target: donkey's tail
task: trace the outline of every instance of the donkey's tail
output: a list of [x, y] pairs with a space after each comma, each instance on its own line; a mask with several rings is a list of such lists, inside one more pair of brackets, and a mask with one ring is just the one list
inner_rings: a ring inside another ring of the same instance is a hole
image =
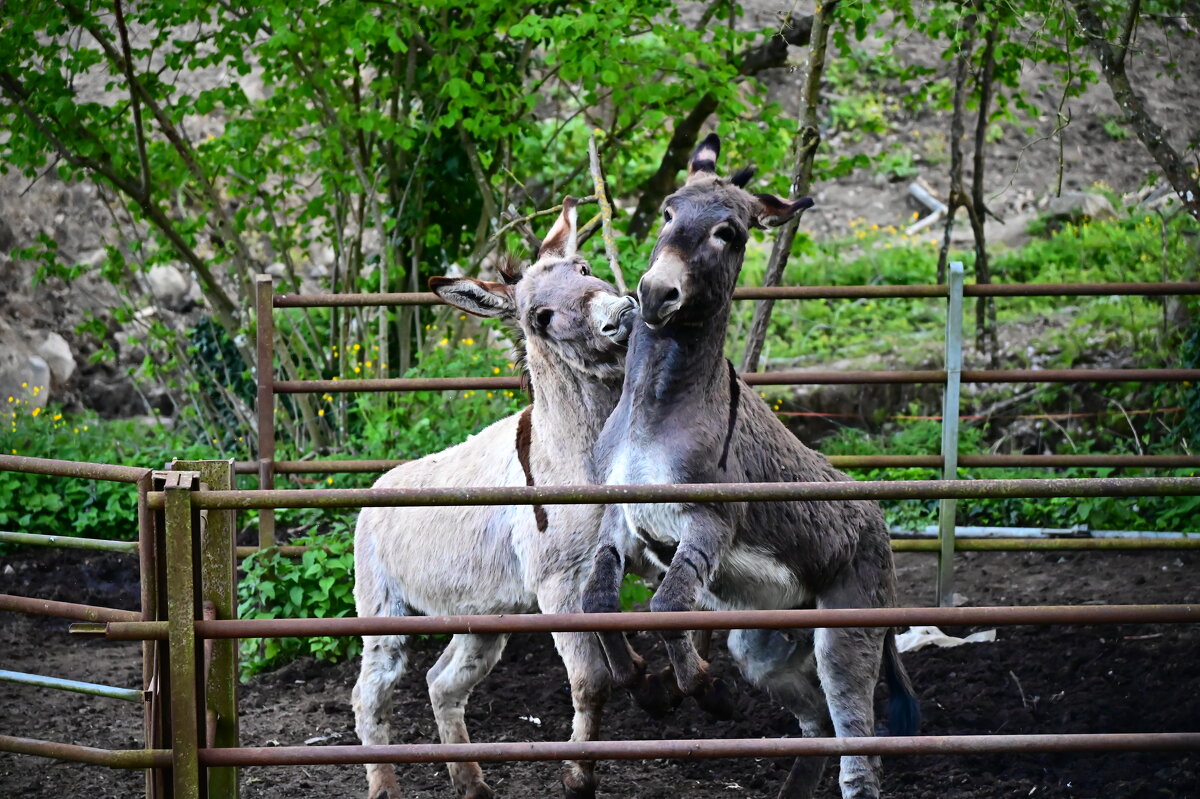
[[886, 635], [883, 659], [883, 666], [889, 693], [889, 727], [891, 735], [901, 736], [916, 735], [919, 729], [921, 718], [920, 707], [911, 681], [901, 661], [895, 638], [895, 630], [889, 628]]

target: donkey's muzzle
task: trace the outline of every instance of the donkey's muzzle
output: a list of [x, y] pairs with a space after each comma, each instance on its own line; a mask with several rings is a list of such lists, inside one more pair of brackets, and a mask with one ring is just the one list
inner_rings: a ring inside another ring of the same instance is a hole
[[604, 316], [600, 328], [600, 332], [618, 344], [625, 344], [630, 334], [634, 321], [637, 317], [637, 300], [631, 296], [613, 297], [611, 302], [607, 303], [603, 312]]
[[667, 323], [675, 314], [682, 305], [682, 296], [678, 287], [672, 283], [661, 283], [651, 280], [643, 279], [638, 291], [642, 318], [651, 329], [656, 329]]

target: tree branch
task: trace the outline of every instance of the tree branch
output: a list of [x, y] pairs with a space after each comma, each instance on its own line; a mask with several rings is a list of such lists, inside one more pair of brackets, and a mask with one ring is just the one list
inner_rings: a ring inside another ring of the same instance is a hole
[[[1143, 100], [1134, 89], [1126, 71], [1125, 56], [1127, 46], [1114, 46], [1108, 41], [1102, 20], [1088, 0], [1070, 0], [1080, 24], [1087, 36], [1088, 43], [1100, 62], [1102, 72], [1118, 106], [1123, 110], [1126, 124], [1134, 130], [1151, 156], [1162, 170], [1189, 214], [1195, 219], [1200, 220], [1200, 185], [1178, 153], [1168, 141], [1164, 129], [1151, 118]], [[1134, 22], [1127, 18], [1126, 31], [1131, 33]], [[1137, 6], [1136, 1], [1130, 12]]]
[[[790, 196], [796, 198], [806, 195], [810, 188], [815, 155], [821, 141], [818, 113], [821, 98], [820, 89], [824, 70], [828, 33], [837, 5], [836, 0], [827, 0], [810, 21], [808, 29], [811, 44], [800, 114], [800, 125], [793, 142], [795, 154]], [[764, 343], [774, 302], [770, 300], [761, 300], [756, 305], [742, 365], [742, 372], [756, 372]], [[799, 217], [795, 217], [787, 222], [776, 237], [764, 276], [764, 286], [779, 286], [798, 229]]]
[[[664, 198], [674, 190], [679, 172], [684, 169], [697, 140], [703, 123], [718, 107], [718, 99], [711, 93], [705, 93], [686, 116], [676, 121], [673, 133], [658, 169], [640, 188], [640, 197], [627, 232], [637, 241], [643, 240], [651, 228]], [[759, 44], [744, 51], [739, 60], [739, 76], [750, 76], [769, 68], [784, 66], [787, 62], [788, 46], [806, 46], [811, 39], [814, 23], [812, 15], [798, 19], [790, 15], [779, 31]]]
[[625, 294], [627, 289], [619, 263], [612, 224], [613, 212], [608, 196], [608, 192], [598, 155], [595, 136], [591, 135], [589, 139], [589, 159], [594, 188], [594, 194], [600, 206], [602, 222], [602, 237], [608, 262], [619, 292]]

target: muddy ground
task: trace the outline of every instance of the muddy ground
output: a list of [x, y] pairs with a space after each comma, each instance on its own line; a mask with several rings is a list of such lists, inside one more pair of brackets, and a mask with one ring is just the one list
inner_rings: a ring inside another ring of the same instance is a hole
[[[1200, 630], [1193, 626], [1001, 627], [996, 643], [911, 653], [905, 656], [922, 701], [925, 734], [1200, 731]], [[921, 799], [967, 797], [1200, 797], [1200, 755], [1095, 754], [896, 757], [885, 760], [885, 795]], [[1139, 603], [1200, 601], [1200, 555], [1185, 553], [1103, 553], [971, 554], [958, 556], [958, 587], [970, 604]], [[239, 704], [244, 745], [297, 745], [317, 737], [327, 744], [357, 743], [348, 699], [358, 663], [327, 664], [304, 660], [241, 686]], [[547, 635], [514, 636], [497, 670], [479, 688], [468, 710], [468, 723], [476, 741], [561, 740], [569, 736], [570, 708], [565, 675]], [[140, 711], [131, 704], [0, 683], [0, 733], [112, 748], [140, 746]], [[0, 668], [137, 687], [141, 669], [135, 645], [71, 640], [62, 621], [0, 613]], [[784, 760], [623, 761], [604, 765], [601, 797], [773, 797], [789, 766]], [[134, 608], [133, 562], [122, 556], [25, 551], [0, 556], [0, 592]], [[689, 704], [664, 722], [652, 722], [623, 695], [613, 699], [604, 729], [605, 738], [776, 737], [797, 734], [788, 715], [755, 690], [739, 684], [739, 719], [714, 723]], [[142, 775], [0, 753], [0, 798], [129, 797], [139, 795]], [[360, 767], [252, 768], [242, 771], [242, 796], [251, 799], [319, 795], [326, 799], [362, 796], [366, 784]], [[422, 676], [440, 651], [441, 641], [419, 643], [412, 668], [401, 683], [393, 726], [395, 742], [417, 743], [437, 740]], [[559, 796], [556, 764], [497, 764], [485, 768], [490, 782], [503, 797]], [[933, 571], [930, 557], [912, 554], [898, 557], [903, 604], [929, 604]], [[402, 783], [413, 797], [447, 797], [453, 794], [441, 765], [400, 766]], [[734, 669], [719, 645], [714, 668], [727, 675]], [[830, 769], [819, 796], [836, 797], [836, 781]], [[653, 638], [642, 637], [635, 644], [661, 660]]]

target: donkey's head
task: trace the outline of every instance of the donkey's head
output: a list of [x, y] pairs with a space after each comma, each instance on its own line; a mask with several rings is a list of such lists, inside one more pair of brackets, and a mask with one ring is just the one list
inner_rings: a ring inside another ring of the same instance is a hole
[[539, 248], [537, 262], [522, 271], [515, 267], [501, 268], [501, 284], [468, 278], [431, 277], [430, 288], [445, 302], [467, 312], [484, 317], [505, 319], [518, 325], [525, 340], [526, 358], [536, 380], [540, 369], [561, 364], [578, 374], [610, 382], [621, 380], [626, 343], [637, 306], [631, 297], [621, 297], [611, 285], [591, 275], [589, 264], [577, 251], [577, 199], [565, 198], [562, 213]]
[[666, 199], [663, 205], [664, 223], [651, 257], [651, 265], [640, 281], [638, 289], [642, 318], [651, 329], [658, 329], [673, 321], [678, 324], [700, 324], [708, 322], [729, 303], [743, 261], [749, 228], [781, 225], [813, 204], [811, 197], [789, 202], [770, 194], [753, 194], [744, 189], [753, 174], [753, 169], [741, 170], [728, 179], [716, 176], [716, 161], [721, 147], [717, 134], [710, 134], [697, 148], [689, 164], [689, 175], [685, 185]]

